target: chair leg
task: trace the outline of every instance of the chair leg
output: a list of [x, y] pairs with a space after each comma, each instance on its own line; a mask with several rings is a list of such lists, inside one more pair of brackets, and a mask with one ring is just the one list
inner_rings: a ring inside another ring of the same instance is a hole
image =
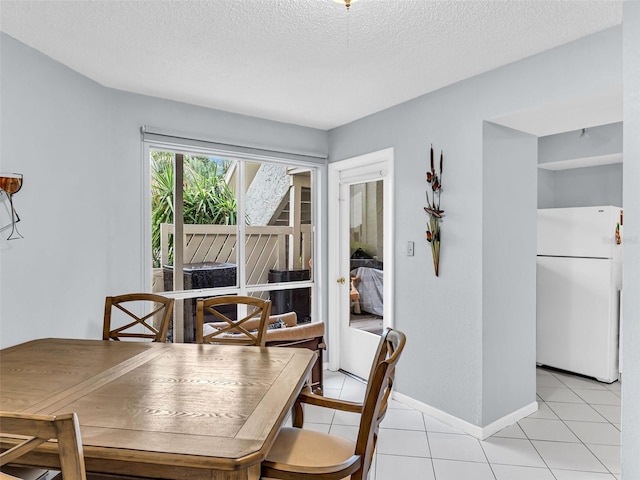
[[303, 407], [301, 402], [296, 402], [292, 409], [292, 423], [294, 427], [299, 428], [303, 427], [304, 420], [304, 416]]

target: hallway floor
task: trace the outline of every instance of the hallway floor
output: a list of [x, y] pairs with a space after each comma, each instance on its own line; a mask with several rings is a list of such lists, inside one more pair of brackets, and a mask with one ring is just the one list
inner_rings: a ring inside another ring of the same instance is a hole
[[[452, 428], [420, 412], [393, 400], [381, 427], [374, 466], [368, 480], [396, 480], [400, 478], [422, 480], [620, 480], [620, 383], [605, 384], [578, 376], [537, 368], [537, 399], [540, 411], [482, 441]], [[357, 432], [358, 415], [335, 411], [307, 405], [305, 409], [305, 427], [354, 439]], [[361, 401], [364, 393], [364, 383], [338, 372], [325, 371], [325, 396]]]

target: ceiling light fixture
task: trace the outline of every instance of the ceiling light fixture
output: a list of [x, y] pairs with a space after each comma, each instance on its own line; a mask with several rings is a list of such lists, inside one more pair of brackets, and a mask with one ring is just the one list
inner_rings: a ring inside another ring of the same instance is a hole
[[[342, 4], [346, 6], [346, 11], [349, 12], [350, 10], [351, 4], [354, 3], [359, 0], [332, 0], [336, 3]], [[350, 19], [351, 15], [346, 15], [347, 27], [347, 36], [346, 43], [347, 49], [350, 47], [349, 34], [350, 27], [349, 29]]]
[[359, 0], [334, 0], [335, 4], [336, 3], [344, 4], [347, 10], [349, 10], [351, 6], [351, 4]]

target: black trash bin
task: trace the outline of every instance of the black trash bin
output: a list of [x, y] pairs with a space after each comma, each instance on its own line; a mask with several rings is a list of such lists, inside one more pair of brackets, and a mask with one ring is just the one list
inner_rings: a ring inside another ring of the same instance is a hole
[[[294, 288], [290, 290], [270, 291], [270, 299], [272, 303], [272, 314], [274, 315], [294, 311], [297, 315], [298, 323], [305, 323], [311, 321], [311, 288]], [[269, 283], [274, 283], [310, 280], [310, 270], [304, 269], [302, 270], [270, 270], [268, 276]]]
[[[183, 266], [184, 278], [184, 290], [218, 287], [231, 286], [236, 286], [236, 265], [231, 263], [211, 262], [186, 264]], [[195, 298], [185, 300], [184, 305], [184, 343], [195, 343], [196, 315], [196, 304], [197, 300]], [[166, 265], [163, 267], [164, 287], [166, 291], [173, 290], [173, 265]], [[225, 312], [225, 314], [230, 314], [231, 318], [235, 318], [235, 312]], [[169, 337], [172, 340], [172, 331]], [[213, 318], [209, 321], [216, 321]]]

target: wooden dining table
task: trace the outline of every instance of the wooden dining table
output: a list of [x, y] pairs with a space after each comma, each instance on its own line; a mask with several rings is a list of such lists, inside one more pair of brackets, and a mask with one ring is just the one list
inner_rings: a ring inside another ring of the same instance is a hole
[[[46, 338], [32, 341], [0, 350], [0, 410], [44, 414], [76, 412], [79, 419], [87, 472], [162, 479], [254, 480], [260, 477], [260, 467], [315, 361], [315, 353], [306, 349], [290, 348], [102, 341]], [[44, 444], [31, 456], [24, 457], [24, 462], [44, 468], [58, 468], [56, 445]]]

